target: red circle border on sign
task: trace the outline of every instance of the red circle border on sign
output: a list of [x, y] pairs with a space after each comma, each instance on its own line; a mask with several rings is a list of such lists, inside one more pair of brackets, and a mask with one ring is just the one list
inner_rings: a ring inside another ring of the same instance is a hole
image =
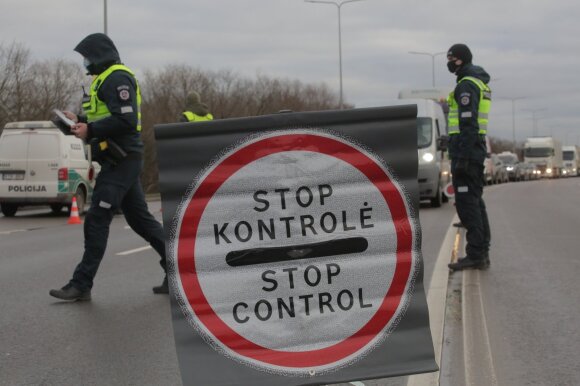
[[[411, 272], [413, 233], [403, 197], [384, 170], [372, 159], [358, 149], [334, 139], [309, 133], [287, 134], [261, 139], [235, 151], [213, 168], [199, 184], [184, 211], [179, 230], [177, 253], [178, 271], [182, 287], [188, 303], [198, 319], [215, 338], [240, 356], [277, 366], [296, 368], [323, 366], [339, 361], [355, 353], [368, 344], [384, 329], [391, 319], [399, 306]], [[196, 273], [195, 258], [195, 245], [199, 222], [209, 201], [224, 182], [241, 168], [258, 159], [273, 154], [287, 151], [308, 151], [321, 153], [343, 160], [359, 170], [375, 185], [385, 199], [391, 213], [397, 236], [396, 267], [391, 286], [374, 316], [357, 332], [343, 341], [322, 349], [298, 352], [273, 350], [254, 343], [241, 336], [222, 320], [214, 311], [204, 294]]]

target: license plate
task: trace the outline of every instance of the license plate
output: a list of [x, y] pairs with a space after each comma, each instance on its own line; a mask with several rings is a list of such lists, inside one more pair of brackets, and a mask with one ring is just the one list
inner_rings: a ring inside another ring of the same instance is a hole
[[22, 173], [3, 173], [3, 180], [24, 180], [24, 174]]

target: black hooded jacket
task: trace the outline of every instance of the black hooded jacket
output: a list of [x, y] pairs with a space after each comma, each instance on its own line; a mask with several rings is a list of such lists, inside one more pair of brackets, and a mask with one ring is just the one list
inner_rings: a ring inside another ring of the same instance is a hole
[[[88, 124], [88, 140], [95, 140], [112, 139], [128, 153], [143, 153], [143, 145], [137, 128], [138, 122], [137, 81], [132, 75], [125, 71], [115, 71], [108, 76], [100, 87], [97, 95], [107, 106], [111, 116]], [[86, 37], [73, 49], [91, 62], [88, 69], [90, 75], [99, 75], [112, 65], [121, 63], [119, 54], [113, 42], [106, 34], [96, 33]], [[80, 120], [87, 120], [84, 116]]]
[[457, 83], [454, 94], [455, 99], [458, 105], [459, 127], [460, 133], [457, 135], [452, 135], [449, 144], [449, 154], [452, 159], [467, 159], [482, 163], [485, 159], [487, 151], [484, 138], [479, 133], [479, 125], [477, 121], [478, 115], [480, 96], [480, 90], [478, 86], [471, 81], [467, 81], [460, 82], [460, 80], [467, 76], [473, 77], [482, 80], [486, 85], [490, 79], [489, 74], [481, 67], [469, 63], [460, 68], [457, 73]]

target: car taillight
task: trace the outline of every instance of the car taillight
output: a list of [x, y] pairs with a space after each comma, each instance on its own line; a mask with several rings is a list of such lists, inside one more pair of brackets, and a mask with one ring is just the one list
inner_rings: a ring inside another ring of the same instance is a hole
[[94, 177], [95, 171], [93, 166], [92, 165], [89, 169], [88, 176], [89, 181], [92, 181]]
[[58, 171], [58, 180], [59, 180], [63, 181], [68, 180], [68, 168], [60, 168]]

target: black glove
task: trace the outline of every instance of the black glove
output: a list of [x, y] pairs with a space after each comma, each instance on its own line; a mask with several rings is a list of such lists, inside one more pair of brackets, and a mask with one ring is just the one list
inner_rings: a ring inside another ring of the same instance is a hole
[[469, 160], [467, 159], [458, 159], [455, 165], [455, 168], [453, 172], [453, 175], [458, 178], [465, 176], [467, 173], [468, 168], [469, 164]]

